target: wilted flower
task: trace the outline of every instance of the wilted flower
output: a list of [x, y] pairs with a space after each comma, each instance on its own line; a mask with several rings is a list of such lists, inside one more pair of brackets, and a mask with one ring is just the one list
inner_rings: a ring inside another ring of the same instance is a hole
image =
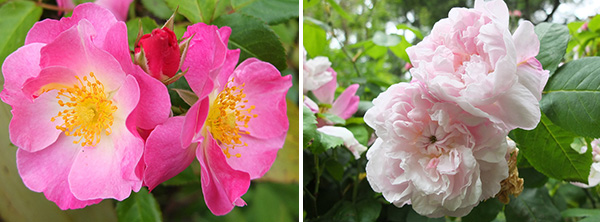
[[133, 65], [129, 55], [126, 26], [123, 22], [118, 22], [110, 12], [94, 4], [82, 4], [74, 9], [72, 17], [55, 20], [46, 20], [36, 23], [26, 37], [25, 45], [7, 57], [2, 67], [5, 81], [4, 89], [0, 94], [2, 100], [12, 106], [13, 118], [9, 127], [10, 139], [19, 148], [17, 152], [17, 167], [25, 185], [33, 191], [43, 192], [48, 199], [55, 202], [61, 209], [74, 209], [97, 203], [106, 198], [122, 200], [128, 197], [132, 190], [137, 192], [141, 188], [142, 179], [135, 169], [142, 156], [144, 144], [136, 129], [149, 129], [166, 120], [169, 114], [170, 103], [166, 87], [159, 82], [147, 76], [140, 68]]

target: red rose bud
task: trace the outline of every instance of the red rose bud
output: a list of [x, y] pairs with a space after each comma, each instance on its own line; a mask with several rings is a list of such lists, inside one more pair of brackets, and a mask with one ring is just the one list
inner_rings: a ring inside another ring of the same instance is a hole
[[151, 34], [145, 34], [140, 38], [135, 47], [135, 58], [136, 64], [140, 65], [145, 71], [155, 78], [166, 84], [173, 82], [177, 79], [170, 79], [174, 77], [179, 69], [181, 55], [179, 45], [175, 33], [167, 27], [163, 27], [162, 29], [154, 29]]

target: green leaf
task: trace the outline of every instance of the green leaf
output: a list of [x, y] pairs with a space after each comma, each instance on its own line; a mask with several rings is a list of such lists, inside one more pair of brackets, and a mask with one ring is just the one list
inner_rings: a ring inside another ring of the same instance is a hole
[[411, 46], [413, 45], [407, 41], [406, 40], [403, 36], [402, 39], [397, 45], [388, 48], [390, 48], [390, 49], [394, 54], [395, 55], [400, 58], [407, 62], [411, 62], [410, 61], [408, 54], [406, 53], [406, 49]]
[[152, 19], [148, 17], [144, 17], [140, 18], [134, 18], [126, 22], [128, 38], [128, 43], [130, 47], [130, 50], [134, 50], [134, 46], [139, 30], [139, 25], [140, 21], [141, 21], [143, 32], [143, 34], [147, 34], [153, 32], [151, 31], [159, 27], [155, 20]]
[[414, 33], [417, 38], [422, 39], [424, 38], [421, 32], [416, 28], [412, 26], [405, 24], [400, 24], [396, 26], [397, 29], [402, 30], [408, 30]]
[[344, 173], [344, 167], [338, 162], [332, 159], [330, 159], [330, 160], [326, 162], [325, 167], [327, 171], [335, 180], [340, 181], [341, 181]]
[[194, 164], [198, 164], [196, 160], [193, 163], [181, 172], [175, 176], [162, 183], [162, 185], [169, 186], [178, 186], [192, 184], [200, 184], [200, 176], [196, 174], [195, 174], [193, 170]]
[[248, 15], [252, 15], [257, 17], [261, 19], [271, 25], [282, 23], [290, 19], [299, 17], [299, 0], [279, 0], [275, 1], [271, 0], [260, 0], [248, 1], [232, 0], [233, 8], [237, 11]]
[[568, 28], [566, 26], [554, 23], [541, 23], [536, 25], [534, 29], [540, 41], [540, 46], [539, 53], [536, 57], [540, 62], [542, 64], [543, 68], [550, 71], [550, 75], [552, 75], [562, 60], [564, 55], [565, 55], [570, 36]]
[[151, 221], [162, 221], [161, 214], [158, 203], [145, 187], [136, 193], [132, 193], [130, 197], [121, 202], [117, 203], [116, 209], [119, 221], [142, 221], [146, 222]]
[[281, 42], [277, 36], [271, 28], [258, 18], [238, 13], [232, 13], [234, 14], [225, 15], [220, 17], [213, 23], [219, 27], [228, 26], [232, 29], [231, 37], [230, 35], [228, 47], [234, 49], [239, 48], [241, 51], [240, 58], [240, 62], [248, 58], [253, 57], [272, 64], [279, 70], [285, 70], [287, 66], [286, 61], [286, 54]]
[[589, 57], [576, 60], [568, 63], [561, 67], [549, 80], [543, 92], [545, 94], [540, 102], [540, 106], [542, 110], [548, 117], [553, 122], [564, 129], [572, 131], [581, 136], [596, 138], [600, 137], [600, 57]]
[[319, 113], [316, 115], [320, 118], [326, 119], [330, 121], [334, 124], [339, 124], [343, 125], [345, 124], [345, 120], [342, 118], [334, 114], [328, 113]]
[[523, 178], [524, 182], [524, 187], [529, 188], [541, 187], [542, 186], [550, 179], [543, 174], [539, 172], [532, 167], [526, 167], [524, 168], [518, 168], [519, 176], [521, 178]]
[[562, 217], [566, 217], [564, 218], [571, 217], [585, 217], [596, 216], [600, 216], [600, 209], [591, 209], [575, 208], [571, 208], [561, 212]]
[[0, 14], [2, 18], [0, 21], [0, 29], [2, 32], [0, 35], [0, 65], [7, 56], [24, 44], [25, 38], [28, 32], [34, 23], [38, 21], [42, 13], [42, 8], [37, 6], [34, 2], [28, 1], [12, 1], [3, 5], [0, 9]]
[[559, 211], [553, 203], [548, 193], [548, 190], [544, 187], [539, 188], [525, 188], [519, 197], [512, 199], [506, 207], [504, 212], [506, 217], [506, 221], [535, 222], [542, 221], [546, 222], [561, 221], [561, 216]]
[[169, 19], [173, 12], [167, 5], [164, 0], [142, 0], [141, 2], [148, 11], [149, 11], [157, 17], [165, 20]]
[[315, 114], [307, 107], [303, 105], [303, 147], [307, 147], [312, 143], [313, 143], [315, 139], [318, 139], [318, 134], [316, 130], [316, 126], [317, 122]]
[[318, 153], [326, 151], [326, 150], [340, 146], [343, 144], [343, 139], [339, 137], [329, 135], [324, 133], [318, 132], [319, 136], [319, 143], [312, 147], [313, 153]]
[[317, 5], [320, 1], [321, 0], [303, 0], [303, 9], [309, 8]]
[[541, 121], [535, 129], [528, 131], [520, 129], [513, 130], [514, 139], [520, 149], [520, 154], [524, 155], [532, 166], [538, 171], [549, 177], [555, 178], [561, 180], [575, 181], [587, 183], [589, 173], [592, 162], [592, 158], [590, 149], [584, 154], [580, 154], [571, 148], [570, 145], [576, 135], [555, 125], [542, 113]]
[[344, 11], [342, 7], [333, 0], [327, 0], [327, 1], [334, 10], [343, 18], [349, 21], [353, 20], [352, 19], [352, 17], [345, 11]]
[[359, 143], [363, 145], [367, 145], [369, 139], [369, 135], [370, 136], [366, 127], [366, 125], [362, 124], [350, 124], [352, 125], [347, 125], [346, 128], [351, 131], [354, 136]]
[[487, 222], [491, 221], [496, 218], [498, 214], [502, 209], [504, 205], [496, 198], [492, 198], [479, 203], [467, 216], [463, 217], [461, 221], [466, 222]]
[[327, 46], [326, 31], [319, 26], [315, 24], [304, 22], [303, 25], [303, 45], [309, 56], [314, 57], [320, 55]]
[[228, 0], [165, 0], [168, 6], [173, 10], [174, 10], [179, 6], [178, 12], [188, 19], [190, 22], [195, 23], [201, 22], [203, 23], [210, 24], [217, 18], [221, 15], [225, 13], [228, 5], [230, 5]]

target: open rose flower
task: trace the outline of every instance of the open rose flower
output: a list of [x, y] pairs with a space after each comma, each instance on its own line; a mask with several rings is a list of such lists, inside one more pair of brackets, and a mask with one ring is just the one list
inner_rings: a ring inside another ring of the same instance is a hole
[[476, 116], [484, 117], [509, 130], [516, 128], [531, 129], [535, 128], [540, 119], [539, 101], [541, 97], [541, 92], [547, 82], [549, 74], [535, 58], [539, 50], [539, 41], [530, 22], [524, 20], [512, 36], [508, 29], [509, 12], [505, 3], [501, 0], [486, 1], [476, 0], [474, 9], [454, 8], [449, 12], [449, 17], [441, 20], [435, 24], [429, 36], [415, 46], [408, 48], [407, 52], [414, 67], [410, 71], [413, 77], [424, 83], [435, 97], [445, 101], [454, 102], [466, 111]]
[[46, 20], [36, 23], [26, 36], [25, 45], [7, 57], [2, 67], [5, 83], [0, 98], [11, 106], [13, 116], [9, 128], [10, 139], [17, 147], [17, 167], [25, 185], [33, 191], [43, 192], [48, 199], [55, 202], [61, 209], [74, 209], [97, 203], [106, 198], [122, 200], [128, 197], [132, 190], [137, 192], [142, 184], [141, 173], [135, 171], [144, 149], [144, 143], [136, 129], [150, 129], [166, 120], [169, 114], [170, 103], [166, 87], [146, 74], [131, 62], [128, 47], [126, 25], [122, 22], [118, 22], [111, 12], [94, 4], [88, 3], [75, 8], [72, 17], [55, 20]]
[[[144, 181], [151, 189], [185, 169], [192, 161], [195, 155], [201, 166], [201, 179], [202, 189], [207, 206], [215, 215], [222, 215], [231, 211], [233, 207], [246, 205], [241, 197], [249, 188], [250, 180], [263, 176], [271, 166], [276, 157], [278, 151], [283, 145], [288, 128], [285, 97], [287, 91], [291, 86], [291, 76], [282, 77], [279, 71], [271, 64], [252, 58], [246, 60], [233, 70], [239, 58], [239, 50], [227, 50], [227, 44], [231, 29], [227, 27], [218, 28], [199, 23], [189, 27], [183, 38], [193, 36], [182, 69], [189, 69], [185, 77], [193, 91], [198, 96], [198, 100], [188, 111], [185, 117], [175, 117], [155, 129], [148, 138], [145, 156], [146, 166]], [[153, 161], [161, 159], [160, 163]]]
[[445, 215], [459, 217], [466, 215], [481, 201], [494, 196], [500, 189], [500, 182], [508, 176], [508, 169], [505, 157], [508, 150], [506, 139], [507, 132], [497, 127], [487, 119], [473, 116], [454, 104], [441, 102], [434, 99], [418, 80], [411, 83], [400, 83], [392, 86], [373, 101], [374, 106], [365, 113], [365, 122], [374, 129], [378, 137], [374, 144], [367, 152], [368, 162], [366, 168], [367, 178], [374, 191], [381, 192], [386, 200], [399, 207], [409, 203], [417, 213], [431, 217], [439, 217]]

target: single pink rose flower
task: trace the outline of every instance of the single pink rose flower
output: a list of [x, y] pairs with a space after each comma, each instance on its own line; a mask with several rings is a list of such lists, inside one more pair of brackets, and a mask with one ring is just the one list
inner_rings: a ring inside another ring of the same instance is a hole
[[374, 129], [379, 137], [367, 152], [368, 162], [366, 168], [367, 178], [374, 191], [381, 192], [386, 200], [399, 207], [409, 203], [417, 213], [430, 217], [450, 216], [459, 217], [466, 215], [481, 201], [494, 196], [500, 189], [500, 182], [508, 176], [508, 167], [505, 157], [508, 150], [506, 139], [507, 131], [497, 127], [487, 119], [473, 116], [454, 104], [437, 101], [417, 80], [410, 83], [400, 83], [392, 86], [373, 100], [374, 106], [365, 113], [365, 122]]
[[144, 173], [145, 183], [151, 189], [185, 169], [193, 159], [193, 152], [201, 165], [201, 182], [206, 204], [215, 215], [224, 215], [231, 211], [233, 207], [246, 205], [241, 197], [249, 188], [250, 180], [258, 178], [268, 171], [276, 157], [277, 152], [283, 145], [289, 125], [287, 120], [285, 96], [291, 85], [291, 76], [282, 77], [278, 70], [270, 64], [253, 58], [247, 59], [234, 69], [239, 56], [239, 50], [227, 50], [227, 43], [231, 30], [227, 27], [220, 28], [199, 23], [189, 27], [183, 38], [193, 35], [182, 69], [189, 69], [185, 77], [193, 91], [198, 95], [199, 99], [188, 111], [185, 117], [174, 117], [151, 133], [148, 139], [144, 156], [146, 163], [146, 168]]
[[[127, 15], [129, 7], [129, 5], [134, 1], [132, 0], [96, 0], [94, 3], [99, 5], [107, 9], [120, 21], [124, 21], [127, 19]], [[75, 6], [73, 0], [57, 0], [57, 5], [62, 8], [69, 9], [73, 9]]]
[[449, 17], [438, 21], [434, 26], [430, 35], [418, 44], [406, 50], [414, 67], [410, 71], [414, 78], [426, 84], [433, 95], [441, 100], [455, 103], [468, 112], [476, 116], [485, 117], [509, 130], [516, 128], [531, 129], [535, 128], [540, 119], [539, 101], [541, 97], [541, 92], [549, 78], [549, 72], [543, 69], [535, 57], [539, 50], [539, 41], [530, 22], [523, 21], [512, 36], [508, 29], [509, 14], [506, 4], [500, 0], [489, 1], [475, 0], [475, 9], [453, 8], [449, 13]]
[[165, 26], [163, 29], [155, 29], [149, 34], [143, 35], [135, 47], [135, 54], [136, 58], [142, 55], [142, 50], [143, 48], [146, 64], [140, 64], [142, 68], [146, 68], [148, 73], [154, 78], [160, 80], [161, 82], [165, 82], [176, 74], [179, 69], [181, 55], [179, 45], [175, 33]]
[[[42, 192], [62, 209], [74, 209], [97, 203], [106, 198], [122, 200], [128, 197], [132, 190], [138, 192], [142, 184], [141, 174], [135, 171], [144, 149], [144, 142], [136, 129], [151, 129], [159, 123], [164, 122], [169, 114], [170, 103], [166, 87], [159, 82], [149, 77], [138, 67], [132, 64], [128, 48], [126, 27], [123, 22], [118, 22], [108, 10], [90, 3], [77, 6], [71, 18], [63, 18], [59, 21], [47, 19], [35, 24], [26, 37], [25, 45], [7, 57], [2, 67], [5, 81], [4, 89], [0, 94], [1, 100], [12, 106], [12, 118], [9, 128], [11, 142], [17, 146], [17, 167], [25, 185], [33, 191]], [[148, 104], [148, 96], [152, 97], [152, 109], [139, 107]]]
[[304, 53], [303, 62], [303, 89], [305, 93], [311, 90], [317, 89], [321, 87], [332, 80], [334, 74], [332, 73], [333, 69], [331, 69], [331, 63], [327, 57], [322, 56], [318, 56], [312, 59], [306, 59], [306, 50], [302, 47]]

